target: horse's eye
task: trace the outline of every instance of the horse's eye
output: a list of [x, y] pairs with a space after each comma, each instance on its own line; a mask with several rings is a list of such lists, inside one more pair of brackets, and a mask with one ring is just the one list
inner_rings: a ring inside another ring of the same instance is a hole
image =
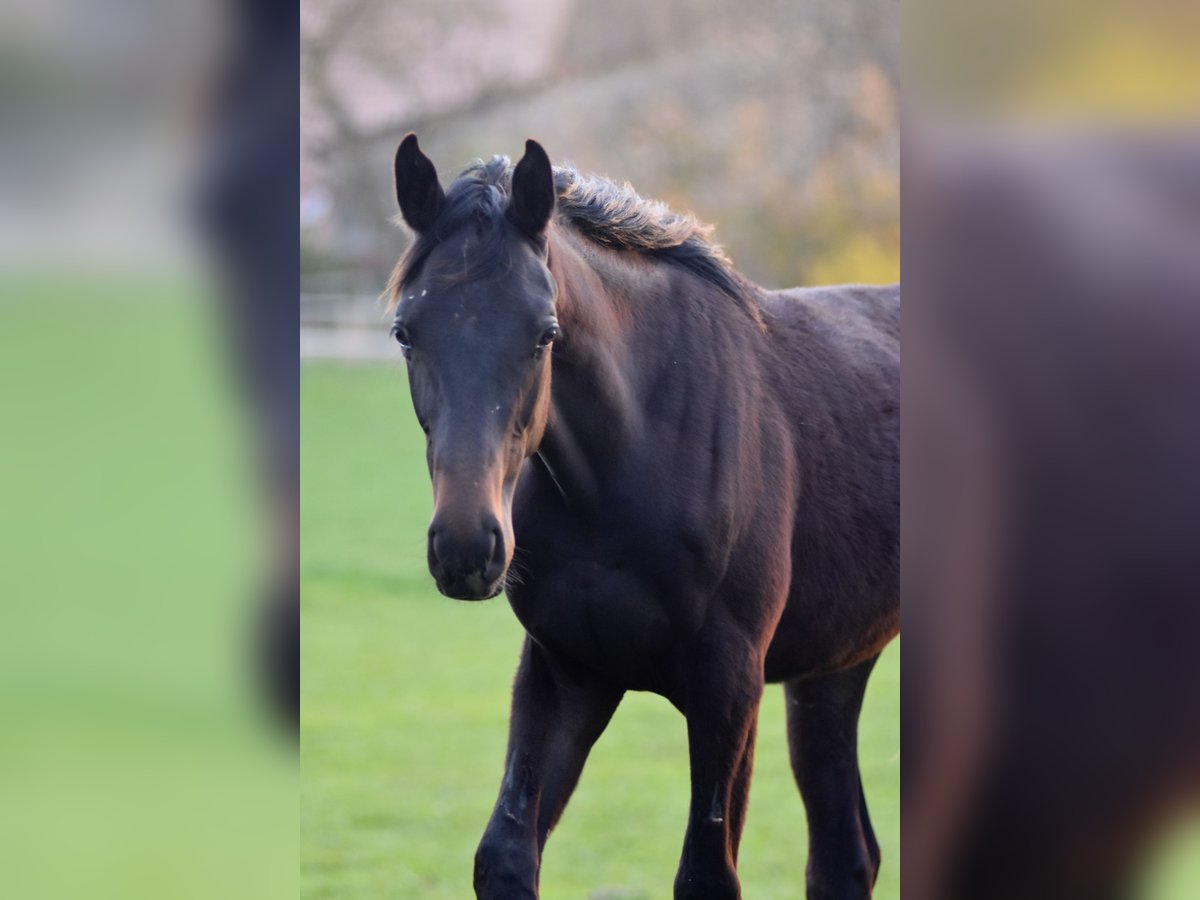
[[392, 329], [392, 336], [400, 346], [402, 353], [407, 357], [412, 348], [410, 335], [403, 325], [396, 323]]
[[540, 338], [538, 345], [539, 350], [543, 350], [559, 337], [561, 333], [559, 326], [556, 324], [552, 324], [545, 329]]

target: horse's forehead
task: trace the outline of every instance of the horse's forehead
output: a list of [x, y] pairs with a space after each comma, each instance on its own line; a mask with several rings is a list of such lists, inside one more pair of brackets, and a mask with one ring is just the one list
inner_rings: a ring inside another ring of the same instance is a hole
[[484, 287], [493, 292], [526, 292], [530, 289], [543, 287], [548, 280], [541, 272], [542, 267], [536, 254], [524, 241], [502, 228], [476, 228], [468, 227], [444, 239], [431, 250], [418, 279], [432, 292], [436, 288], [440, 294], [453, 288], [461, 288], [468, 292], [471, 288]]
[[468, 252], [477, 252], [483, 247], [503, 240], [499, 221], [492, 217], [478, 215], [449, 226], [449, 230], [433, 248], [432, 255]]
[[503, 223], [484, 219], [465, 223], [440, 240], [429, 251], [425, 267], [429, 274], [443, 278], [463, 278], [468, 274], [474, 279], [493, 277], [502, 270], [512, 269], [522, 256], [520, 241], [505, 228]]
[[450, 277], [442, 279], [436, 277], [413, 286], [406, 291], [404, 299], [410, 317], [439, 329], [479, 328], [483, 332], [497, 338], [513, 328], [524, 331], [529, 321], [540, 317], [540, 304], [529, 302], [534, 299], [523, 287], [525, 281], [515, 277], [488, 277], [476, 279], [453, 279], [453, 273], [447, 273]]

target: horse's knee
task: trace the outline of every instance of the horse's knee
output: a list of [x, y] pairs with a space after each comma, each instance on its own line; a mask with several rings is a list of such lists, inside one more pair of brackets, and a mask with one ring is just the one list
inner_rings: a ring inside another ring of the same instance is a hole
[[475, 853], [474, 868], [474, 888], [478, 900], [537, 900], [537, 862], [535, 852], [523, 842], [485, 835]]
[[866, 856], [857, 859], [849, 866], [839, 871], [819, 871], [810, 866], [807, 877], [807, 900], [867, 900], [871, 897], [879, 865]]
[[860, 802], [859, 815], [860, 823], [871, 865], [871, 882], [873, 885], [881, 863], [881, 850], [871, 822], [865, 799], [861, 792], [862, 788], [860, 779]]
[[723, 867], [714, 871], [685, 871], [681, 869], [676, 879], [674, 889], [674, 900], [741, 900], [740, 885], [735, 871], [729, 867]]
[[869, 884], [873, 887], [877, 879], [879, 870], [881, 865], [881, 852], [880, 847], [872, 832], [867, 837], [869, 858]]

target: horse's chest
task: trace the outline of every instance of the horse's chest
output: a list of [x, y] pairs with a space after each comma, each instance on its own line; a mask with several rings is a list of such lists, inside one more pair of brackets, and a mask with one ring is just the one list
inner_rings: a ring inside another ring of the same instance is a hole
[[672, 679], [674, 664], [671, 657], [670, 620], [668, 612], [641, 576], [630, 570], [593, 560], [575, 558], [569, 563], [532, 574], [525, 584], [509, 589], [509, 600], [519, 620], [536, 641], [593, 669], [626, 689], [665, 690]]

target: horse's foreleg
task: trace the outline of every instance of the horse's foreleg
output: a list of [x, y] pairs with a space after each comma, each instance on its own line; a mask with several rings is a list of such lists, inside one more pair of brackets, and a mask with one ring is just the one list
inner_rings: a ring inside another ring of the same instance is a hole
[[788, 733], [793, 771], [805, 804], [809, 826], [809, 856], [807, 870], [807, 893], [810, 900], [865, 900], [870, 897], [879, 866], [880, 852], [867, 812], [858, 766], [857, 745], [858, 719], [868, 679], [877, 656], [846, 670], [786, 684]]
[[734, 782], [731, 794], [730, 831], [731, 851], [734, 864], [736, 865], [748, 802], [756, 738], [756, 728], [752, 726], [742, 756]]
[[675, 887], [675, 900], [738, 900], [740, 888], [736, 873], [736, 855], [747, 802], [758, 709], [763, 687], [762, 658], [751, 642], [727, 631], [719, 640], [702, 634], [690, 652], [685, 708], [687, 719], [692, 788], [689, 821]]
[[561, 814], [581, 772], [588, 753], [618, 705], [623, 693], [553, 657], [527, 637], [514, 684], [508, 748], [504, 777], [494, 810], [476, 854], [474, 876], [475, 895], [482, 900], [533, 900], [536, 896], [541, 854], [547, 835]]

